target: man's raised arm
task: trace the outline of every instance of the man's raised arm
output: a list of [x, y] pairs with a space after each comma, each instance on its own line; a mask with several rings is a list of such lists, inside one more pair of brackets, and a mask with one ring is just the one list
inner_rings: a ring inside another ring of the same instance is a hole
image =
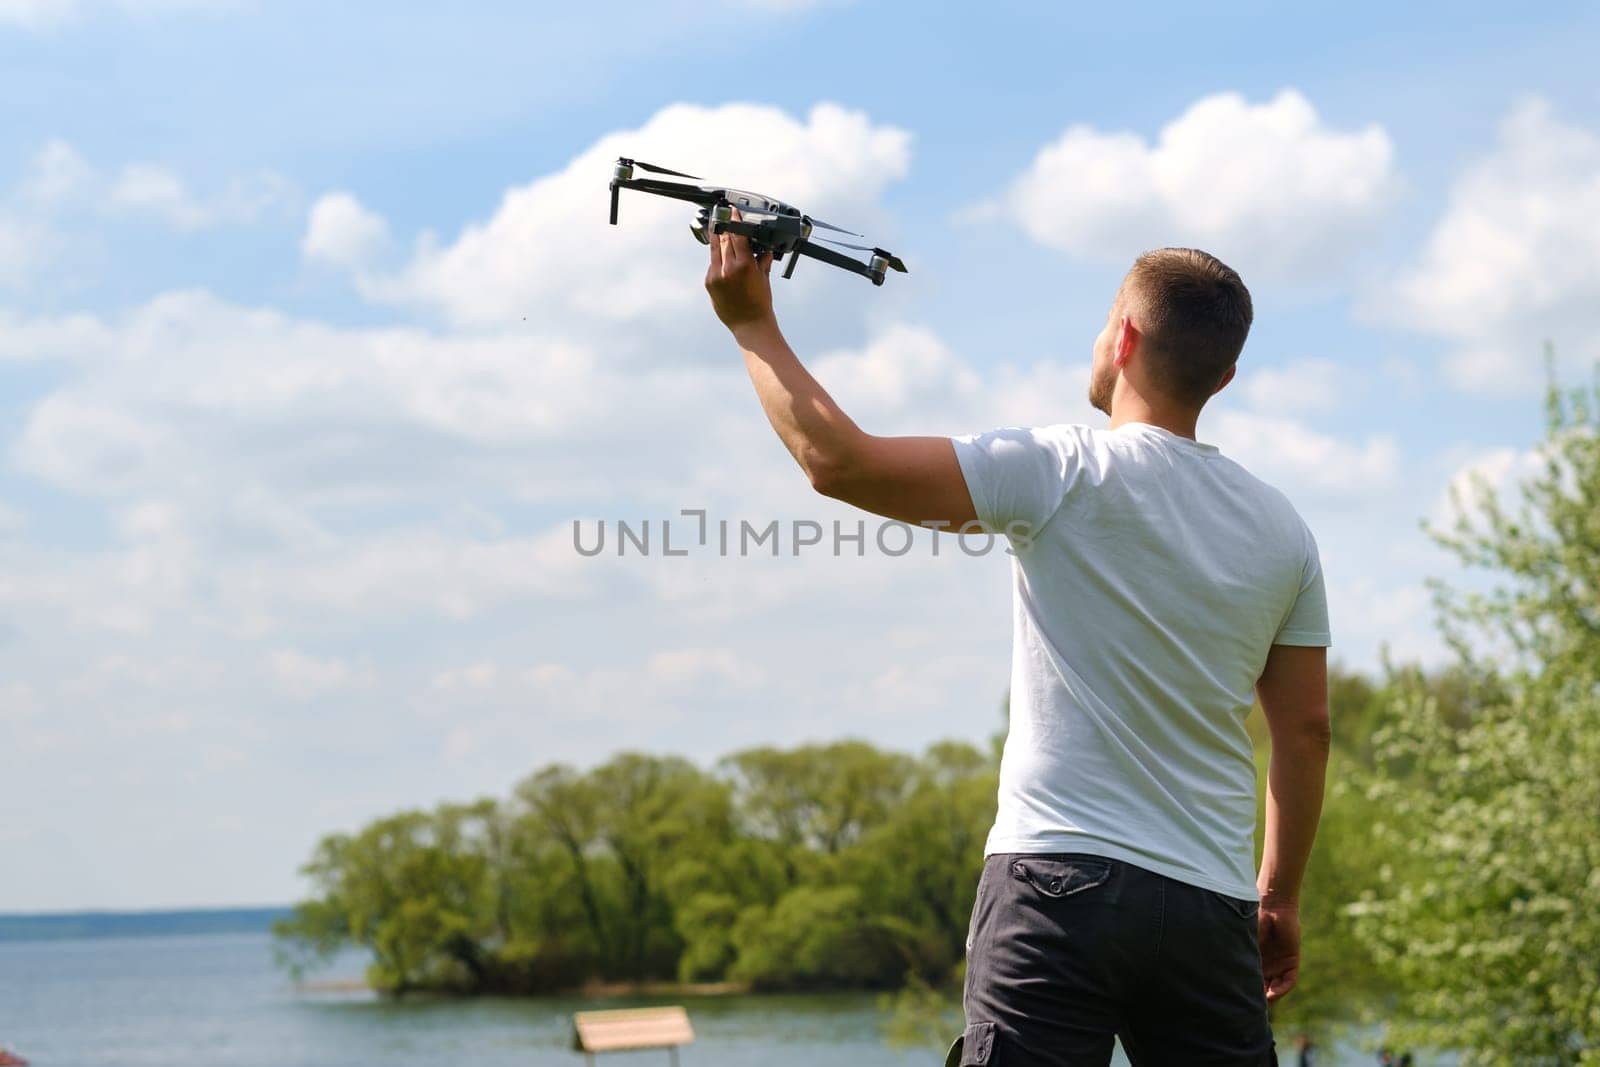
[[913, 523], [938, 522], [957, 528], [975, 518], [975, 510], [950, 439], [942, 437], [880, 437], [864, 433], [840, 408], [800, 362], [779, 329], [773, 309], [770, 282], [771, 254], [753, 255], [746, 237], [723, 233], [710, 239], [710, 266], [704, 281], [718, 316], [739, 344], [753, 385], [772, 426], [818, 492], [880, 515]]
[[1257, 690], [1271, 738], [1263, 855], [1257, 884], [1261, 900], [1259, 929], [1266, 996], [1273, 1001], [1290, 991], [1298, 980], [1300, 933], [1298, 910], [1300, 888], [1320, 818], [1331, 735], [1327, 696], [1326, 647], [1272, 645]]

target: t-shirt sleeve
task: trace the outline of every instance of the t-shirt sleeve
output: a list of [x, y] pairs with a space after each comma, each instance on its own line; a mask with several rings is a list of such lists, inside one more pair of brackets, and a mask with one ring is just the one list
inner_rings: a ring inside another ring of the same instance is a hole
[[1308, 553], [1303, 569], [1300, 587], [1296, 599], [1273, 641], [1274, 644], [1298, 646], [1323, 647], [1332, 645], [1324, 579], [1318, 550], [1315, 541], [1307, 530]]
[[1068, 441], [1047, 440], [1039, 429], [1009, 427], [952, 439], [956, 455], [979, 521], [990, 532], [1010, 535], [1019, 529], [1038, 530], [1056, 512], [1062, 501], [1069, 479], [1075, 450]]

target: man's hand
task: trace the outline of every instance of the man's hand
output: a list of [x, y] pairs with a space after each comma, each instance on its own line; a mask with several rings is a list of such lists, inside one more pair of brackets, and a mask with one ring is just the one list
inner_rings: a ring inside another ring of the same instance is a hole
[[[731, 330], [744, 326], [766, 322], [775, 318], [769, 276], [774, 258], [769, 251], [753, 256], [749, 239], [742, 235], [724, 233], [709, 235], [710, 265], [704, 282], [718, 318]], [[733, 219], [740, 219], [740, 213], [734, 208]]]
[[1269, 1003], [1278, 1000], [1293, 989], [1297, 981], [1300, 957], [1301, 931], [1297, 905], [1270, 904], [1264, 900], [1258, 912], [1258, 934], [1266, 999]]

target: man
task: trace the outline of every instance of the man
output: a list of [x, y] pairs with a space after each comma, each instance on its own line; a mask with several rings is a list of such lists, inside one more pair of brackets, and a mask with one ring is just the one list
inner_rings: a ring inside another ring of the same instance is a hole
[[[771, 302], [770, 255], [753, 256], [746, 238], [713, 239], [706, 285], [719, 318], [733, 332], [770, 423], [818, 491], [878, 514], [914, 523], [978, 524], [1009, 537], [1014, 556], [1014, 643], [1009, 730], [1001, 766], [999, 801], [969, 930], [962, 1065], [1105, 1065], [1117, 1036], [1134, 1064], [1276, 1064], [1266, 1005], [1293, 989], [1299, 969], [1298, 893], [1320, 813], [1330, 733], [1326, 697], [1327, 612], [1316, 542], [1285, 497], [1194, 436], [1200, 409], [1232, 379], [1253, 313], [1240, 276], [1205, 252], [1167, 248], [1140, 256], [1119, 289], [1093, 350], [1090, 403], [1111, 417], [1107, 430], [1073, 426], [1002, 430], [962, 438], [873, 436], [858, 429], [803, 367], [779, 331]], [[1252, 879], [1256, 778], [1244, 719], [1258, 696], [1272, 741], [1263, 859]]]

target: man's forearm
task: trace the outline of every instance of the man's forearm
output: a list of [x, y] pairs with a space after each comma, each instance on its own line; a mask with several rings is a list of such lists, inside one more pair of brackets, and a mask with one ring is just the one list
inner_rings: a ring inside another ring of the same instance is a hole
[[862, 433], [803, 366], [779, 330], [775, 318], [736, 326], [731, 330], [744, 355], [747, 370], [766, 415], [777, 434], [815, 486], [833, 479], [847, 461], [852, 444]]
[[1308, 731], [1287, 737], [1273, 737], [1268, 775], [1263, 856], [1257, 886], [1264, 904], [1297, 905], [1303, 878], [1320, 819], [1330, 743], [1326, 732]]

